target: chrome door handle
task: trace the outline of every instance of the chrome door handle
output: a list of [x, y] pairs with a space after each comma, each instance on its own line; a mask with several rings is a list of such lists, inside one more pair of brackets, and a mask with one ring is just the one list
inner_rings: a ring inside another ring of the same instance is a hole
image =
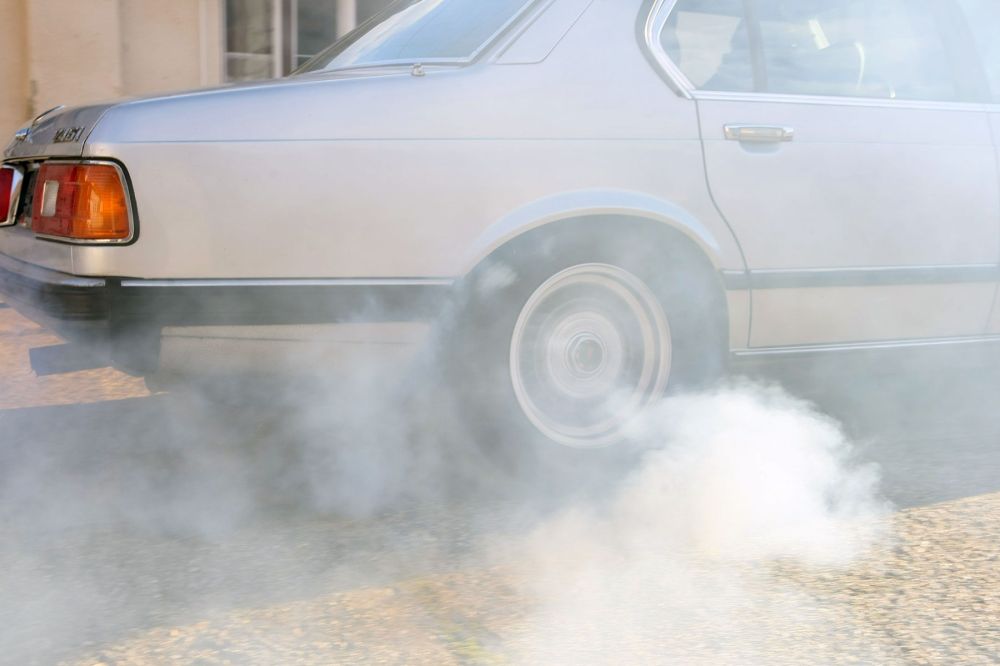
[[733, 125], [724, 125], [725, 139], [742, 142], [765, 143], [771, 143], [793, 141], [795, 134], [794, 128], [779, 126]]

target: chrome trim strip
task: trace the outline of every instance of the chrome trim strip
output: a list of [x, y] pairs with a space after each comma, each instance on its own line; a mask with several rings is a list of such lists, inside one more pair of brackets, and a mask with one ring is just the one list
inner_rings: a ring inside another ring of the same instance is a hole
[[988, 110], [990, 105], [985, 103], [906, 100], [857, 97], [786, 94], [762, 92], [737, 92], [692, 90], [691, 95], [694, 99], [701, 101], [723, 101], [769, 103], [804, 104], [831, 106], [844, 106], [919, 109], [917, 110], [937, 110], [983, 112]]
[[123, 239], [78, 239], [35, 233], [36, 238], [66, 244], [87, 246], [128, 245], [135, 241], [137, 233], [137, 228], [134, 207], [134, 199], [129, 181], [121, 165], [112, 160], [90, 159], [52, 159], [40, 161], [40, 165], [57, 164], [82, 165], [109, 165], [114, 167], [121, 183], [127, 201], [129, 229], [129, 236]]
[[920, 340], [897, 340], [821, 345], [812, 345], [781, 347], [765, 347], [753, 349], [735, 350], [731, 352], [733, 356], [741, 358], [834, 353], [856, 351], [872, 351], [945, 347], [985, 344], [1000, 344], [1000, 336], [983, 336], [979, 337], [947, 338]]
[[30, 126], [33, 128], [38, 125], [42, 119], [51, 114], [57, 111], [65, 109], [65, 105], [57, 105], [37, 115], [33, 120]]
[[727, 290], [848, 287], [976, 283], [1000, 281], [1000, 265], [986, 264], [964, 265], [882, 267], [858, 267], [834, 269], [778, 269], [746, 271], [725, 270], [720, 272]]
[[0, 227], [11, 226], [16, 223], [16, 215], [20, 201], [21, 191], [24, 175], [21, 169], [14, 165], [10, 164], [4, 164], [0, 168], [12, 170], [13, 174], [10, 204], [7, 211], [0, 211], [5, 217], [0, 222]]
[[733, 124], [732, 124], [728, 124], [724, 126], [725, 139], [746, 143], [765, 143], [788, 142], [793, 141], [795, 137], [795, 128], [784, 126]]
[[74, 276], [24, 262], [4, 254], [0, 254], [0, 270], [24, 277], [31, 280], [53, 286], [81, 288], [100, 288], [106, 286], [106, 280], [102, 278], [91, 278]]
[[663, 49], [659, 37], [678, 0], [655, 0], [654, 4], [648, 15], [644, 30], [644, 37], [647, 49], [666, 76], [670, 79], [681, 96], [688, 99], [692, 99], [693, 85], [686, 76], [669, 57]]
[[122, 279], [120, 285], [127, 288], [175, 288], [234, 287], [314, 287], [318, 286], [373, 287], [417, 286], [434, 286], [449, 287], [454, 284], [454, 280], [438, 278], [373, 278], [369, 279], [339, 278], [323, 279], [306, 278], [302, 279]]

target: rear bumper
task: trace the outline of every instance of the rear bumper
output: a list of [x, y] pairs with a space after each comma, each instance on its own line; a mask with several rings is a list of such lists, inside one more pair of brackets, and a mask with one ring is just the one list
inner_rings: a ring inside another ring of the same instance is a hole
[[56, 320], [81, 322], [106, 320], [109, 315], [107, 280], [100, 278], [87, 278], [74, 276], [43, 268], [0, 254], [0, 291], [9, 299], [25, 306], [29, 306], [39, 314]]
[[40, 267], [0, 254], [0, 291], [7, 303], [18, 311], [69, 340], [83, 343], [101, 356], [109, 356], [111, 309], [108, 285], [105, 279], [79, 277]]
[[[83, 343], [121, 368], [137, 374], [147, 374], [160, 369], [161, 340], [166, 336], [210, 340], [220, 353], [225, 353], [225, 340], [233, 340], [233, 346], [245, 347], [248, 341], [288, 341], [290, 329], [299, 329], [295, 342], [338, 338], [329, 332], [333, 325], [394, 324], [431, 321], [440, 314], [451, 293], [450, 280], [151, 280], [81, 277], [47, 269], [0, 254], [0, 291], [12, 307], [71, 341]], [[382, 344], [375, 334], [373, 343]]]

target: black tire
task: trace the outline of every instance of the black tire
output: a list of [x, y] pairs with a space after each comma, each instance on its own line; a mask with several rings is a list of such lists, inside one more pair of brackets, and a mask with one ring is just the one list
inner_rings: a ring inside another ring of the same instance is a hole
[[[619, 430], [589, 441], [564, 439], [563, 430], [550, 426], [545, 409], [537, 409], [531, 390], [547, 399], [553, 413], [583, 414], [583, 419], [597, 419], [588, 411], [596, 398], [558, 400], [562, 384], [532, 367], [556, 368], [556, 374], [570, 373], [569, 386], [587, 388], [587, 371], [603, 372], [613, 355], [611, 345], [587, 337], [586, 324], [572, 324], [583, 332], [572, 337], [562, 352], [563, 332], [546, 339], [546, 350], [525, 361], [523, 340], [560, 318], [558, 297], [568, 301], [566, 317], [616, 324], [608, 336], [617, 342], [630, 339], [622, 329], [631, 327], [614, 320], [613, 300], [646, 303], [629, 292], [652, 295], [669, 326], [669, 371], [665, 382], [641, 384], [645, 370], [634, 371], [631, 358], [616, 364], [617, 376], [636, 377], [636, 384], [651, 392], [644, 404], [652, 404], [666, 394], [705, 386], [720, 377], [725, 368], [727, 330], [723, 292], [709, 263], [685, 241], [650, 235], [637, 227], [617, 224], [611, 234], [607, 222], [578, 222], [563, 232], [530, 238], [491, 257], [464, 282], [451, 350], [453, 362], [447, 379], [460, 398], [468, 421], [491, 456], [521, 478], [539, 475], [548, 483], [564, 471], [575, 484], [583, 473], [617, 474], [619, 465], [629, 466], [643, 443], [632, 441]], [[650, 323], [659, 320], [653, 305], [624, 314], [643, 331], [660, 330]], [[589, 320], [571, 312], [594, 302], [603, 310]], [[645, 344], [653, 337], [643, 335], [641, 368], [655, 345]], [[532, 323], [538, 306], [542, 314], [541, 325]], [[551, 290], [552, 305], [544, 300]], [[597, 294], [603, 288], [609, 296]]]

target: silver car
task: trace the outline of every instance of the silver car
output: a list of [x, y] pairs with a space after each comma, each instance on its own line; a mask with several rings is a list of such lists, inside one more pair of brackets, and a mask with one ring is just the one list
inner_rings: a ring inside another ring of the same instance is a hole
[[103, 351], [119, 367], [144, 375], [228, 372], [328, 353], [412, 344], [444, 316], [450, 367], [459, 371], [470, 415], [543, 441], [589, 450], [619, 441], [635, 417], [666, 392], [712, 380], [736, 357], [815, 354], [859, 349], [1000, 342], [1000, 104], [1000, 4], [987, 0], [403, 0], [282, 80], [47, 112], [17, 133], [5, 150], [0, 182], [0, 284], [9, 303], [68, 337]]

